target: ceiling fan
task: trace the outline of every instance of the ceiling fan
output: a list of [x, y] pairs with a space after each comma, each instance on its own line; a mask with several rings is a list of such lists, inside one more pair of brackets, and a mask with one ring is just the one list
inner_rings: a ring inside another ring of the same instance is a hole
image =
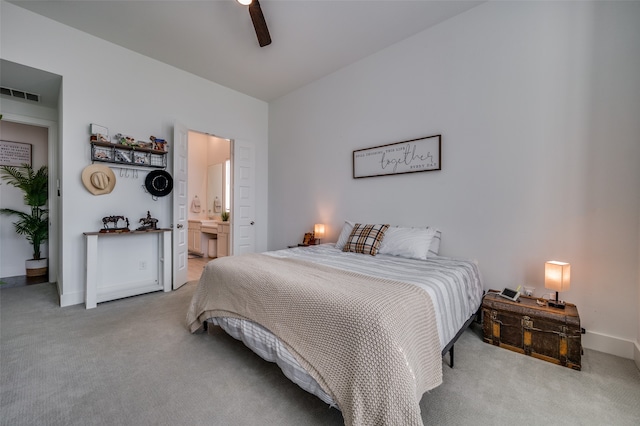
[[260, 47], [263, 47], [271, 44], [271, 39], [264, 16], [258, 0], [237, 0], [240, 4], [248, 6], [249, 12], [256, 34]]

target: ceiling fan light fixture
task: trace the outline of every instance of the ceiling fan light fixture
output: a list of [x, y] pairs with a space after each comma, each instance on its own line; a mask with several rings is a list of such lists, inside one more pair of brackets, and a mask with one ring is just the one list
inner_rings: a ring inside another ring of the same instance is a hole
[[271, 44], [271, 39], [263, 13], [260, 4], [258, 0], [236, 0], [240, 5], [248, 6], [248, 10], [253, 24], [260, 47], [264, 47]]

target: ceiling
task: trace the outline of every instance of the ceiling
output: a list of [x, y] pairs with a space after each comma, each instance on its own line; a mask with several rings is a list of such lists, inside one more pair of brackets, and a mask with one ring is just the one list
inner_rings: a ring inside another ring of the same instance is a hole
[[484, 1], [386, 0], [261, 0], [261, 5], [273, 42], [268, 47], [259, 47], [247, 8], [232, 0], [163, 1], [143, 0], [134, 1], [96, 0], [74, 1], [33, 1], [15, 0], [10, 2], [49, 18], [248, 95], [268, 102], [478, 5]]

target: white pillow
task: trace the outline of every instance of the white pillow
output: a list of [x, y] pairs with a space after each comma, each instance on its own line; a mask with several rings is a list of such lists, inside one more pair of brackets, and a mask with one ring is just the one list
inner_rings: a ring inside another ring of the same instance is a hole
[[335, 245], [335, 249], [336, 248], [340, 250], [344, 250], [343, 249], [352, 231], [355, 224], [354, 222], [350, 221], [345, 221], [345, 223], [339, 236], [338, 240]]
[[435, 228], [427, 227], [427, 229], [432, 229], [435, 233], [431, 241], [429, 249], [429, 257], [438, 256], [441, 239], [441, 231]]
[[422, 260], [426, 260], [429, 255], [429, 249], [436, 232], [435, 228], [418, 228], [396, 227], [394, 228], [389, 228], [386, 232], [380, 246], [379, 253], [407, 258]]

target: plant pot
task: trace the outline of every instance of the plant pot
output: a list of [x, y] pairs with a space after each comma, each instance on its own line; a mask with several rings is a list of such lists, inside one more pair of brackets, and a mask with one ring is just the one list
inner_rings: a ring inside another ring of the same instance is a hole
[[37, 277], [46, 275], [48, 273], [47, 268], [48, 270], [48, 259], [44, 258], [45, 259], [30, 259], [25, 261], [26, 273], [26, 277]]

